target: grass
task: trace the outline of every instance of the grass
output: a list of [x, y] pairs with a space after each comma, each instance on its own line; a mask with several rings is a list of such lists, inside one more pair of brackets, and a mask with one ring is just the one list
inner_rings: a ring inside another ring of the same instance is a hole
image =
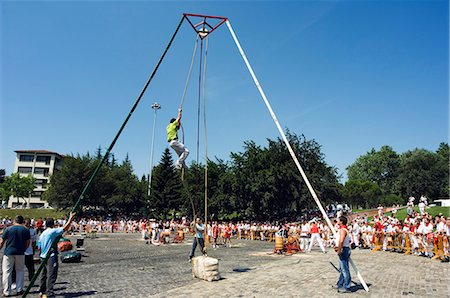
[[64, 211], [58, 211], [54, 209], [0, 209], [0, 218], [9, 218], [13, 219], [16, 215], [21, 215], [25, 218], [33, 218], [37, 219], [41, 217], [43, 218], [52, 217], [57, 219], [66, 217], [66, 215]]
[[[434, 217], [434, 216], [440, 214], [438, 213], [442, 213], [445, 217], [449, 217], [450, 215], [450, 207], [432, 206], [434, 207], [427, 207], [425, 211]], [[406, 218], [407, 214], [407, 208], [403, 208], [405, 209], [398, 210], [396, 214], [396, 218], [403, 220]], [[419, 208], [415, 205], [414, 210], [414, 211], [419, 212]], [[390, 212], [386, 215], [391, 215], [392, 213]]]

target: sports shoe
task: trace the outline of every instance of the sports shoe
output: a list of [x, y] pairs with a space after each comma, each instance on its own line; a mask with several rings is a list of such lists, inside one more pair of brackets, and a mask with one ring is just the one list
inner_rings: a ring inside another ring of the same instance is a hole
[[353, 292], [349, 289], [343, 288], [339, 288], [338, 291], [338, 293], [351, 293]]

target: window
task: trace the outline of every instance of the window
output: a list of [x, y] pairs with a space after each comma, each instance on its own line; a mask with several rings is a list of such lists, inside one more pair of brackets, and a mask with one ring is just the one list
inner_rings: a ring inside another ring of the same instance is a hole
[[40, 174], [44, 176], [45, 177], [47, 177], [49, 173], [49, 169], [48, 168], [44, 168], [36, 167], [34, 170], [34, 174]]
[[34, 160], [34, 155], [20, 155], [19, 160], [25, 162], [33, 162]]
[[43, 162], [47, 165], [51, 164], [50, 163], [51, 157], [49, 156], [37, 156], [36, 161], [37, 162]]
[[41, 198], [41, 196], [43, 192], [41, 191], [33, 191], [30, 196], [34, 198]]
[[27, 174], [32, 173], [32, 168], [30, 167], [18, 167], [18, 173], [23, 174]]
[[36, 187], [40, 187], [44, 189], [48, 188], [47, 187], [47, 183], [48, 183], [47, 179], [36, 179], [35, 184]]

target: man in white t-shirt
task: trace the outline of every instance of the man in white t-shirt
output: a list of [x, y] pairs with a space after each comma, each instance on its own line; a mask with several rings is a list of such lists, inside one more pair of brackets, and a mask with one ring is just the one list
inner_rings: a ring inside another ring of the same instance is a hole
[[304, 221], [303, 222], [301, 226], [301, 230], [300, 237], [301, 235], [300, 243], [300, 247], [303, 251], [307, 249], [309, 242], [309, 236], [310, 226], [308, 222]]
[[425, 212], [425, 206], [426, 206], [424, 202], [422, 200], [418, 205], [421, 217], [422, 215], [423, 217], [423, 215]]
[[28, 271], [28, 277], [31, 282], [31, 280], [35, 272], [34, 263], [34, 248], [37, 240], [37, 236], [35, 230], [31, 227], [31, 223], [30, 219], [26, 218], [24, 223], [25, 227], [29, 230], [30, 234], [30, 242], [25, 252], [25, 265]]

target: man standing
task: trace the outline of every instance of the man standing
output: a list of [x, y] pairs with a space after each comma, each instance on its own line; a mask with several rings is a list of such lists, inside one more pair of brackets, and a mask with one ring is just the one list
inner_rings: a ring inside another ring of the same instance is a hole
[[318, 244], [323, 253], [326, 253], [326, 251], [323, 245], [323, 242], [319, 232], [319, 229], [315, 221], [313, 221], [311, 226], [310, 231], [311, 237], [309, 247], [307, 251], [310, 253], [315, 240]]
[[206, 256], [206, 254], [204, 248], [204, 241], [203, 236], [204, 226], [200, 218], [197, 218], [194, 227], [195, 236], [194, 239], [191, 252], [189, 258], [189, 262], [193, 258], [195, 254], [195, 250], [197, 246], [197, 241], [200, 246], [202, 254], [205, 256]]
[[28, 277], [31, 282], [31, 280], [35, 272], [34, 265], [34, 251], [35, 245], [37, 238], [35, 230], [31, 227], [31, 221], [29, 218], [25, 219], [25, 226], [28, 230], [30, 234], [30, 241], [28, 246], [25, 252], [25, 266], [27, 267], [28, 271]]
[[182, 142], [179, 141], [177, 133], [179, 129], [181, 124], [180, 122], [182, 115], [182, 110], [181, 107], [178, 111], [178, 115], [176, 119], [172, 118], [166, 129], [168, 137], [167, 140], [169, 144], [175, 151], [179, 157], [180, 158], [176, 161], [176, 165], [175, 165], [177, 169], [181, 169], [183, 166], [185, 160], [189, 154], [189, 151]]
[[336, 241], [336, 245], [337, 245], [335, 249], [339, 257], [340, 271], [340, 275], [336, 286], [339, 293], [349, 293], [351, 292], [350, 288], [351, 284], [351, 277], [349, 268], [350, 250], [350, 237], [347, 226], [347, 218], [343, 216], [338, 218], [339, 229]]
[[25, 251], [29, 244], [30, 240], [30, 232], [23, 226], [24, 222], [24, 218], [18, 214], [15, 219], [13, 226], [7, 228], [4, 232], [0, 241], [0, 249], [5, 245], [2, 267], [3, 277], [3, 296], [7, 297], [11, 296], [12, 275], [13, 267], [15, 267], [16, 273], [16, 287], [17, 295], [23, 294], [24, 278]]
[[422, 216], [423, 216], [425, 212], [425, 209], [426, 205], [424, 201], [420, 201], [420, 203], [418, 205], [421, 217]]
[[56, 282], [58, 270], [58, 261], [57, 248], [52, 245], [55, 239], [63, 235], [64, 232], [68, 230], [75, 215], [75, 213], [71, 213], [69, 218], [65, 224], [62, 228], [54, 228], [54, 219], [49, 217], [46, 221], [46, 229], [41, 235], [39, 239], [39, 246], [41, 250], [40, 258], [41, 258], [42, 263], [47, 255], [47, 254], [51, 254], [49, 258], [43, 269], [41, 278], [40, 283], [40, 297], [47, 297], [51, 298], [55, 297], [54, 291], [53, 289]]

